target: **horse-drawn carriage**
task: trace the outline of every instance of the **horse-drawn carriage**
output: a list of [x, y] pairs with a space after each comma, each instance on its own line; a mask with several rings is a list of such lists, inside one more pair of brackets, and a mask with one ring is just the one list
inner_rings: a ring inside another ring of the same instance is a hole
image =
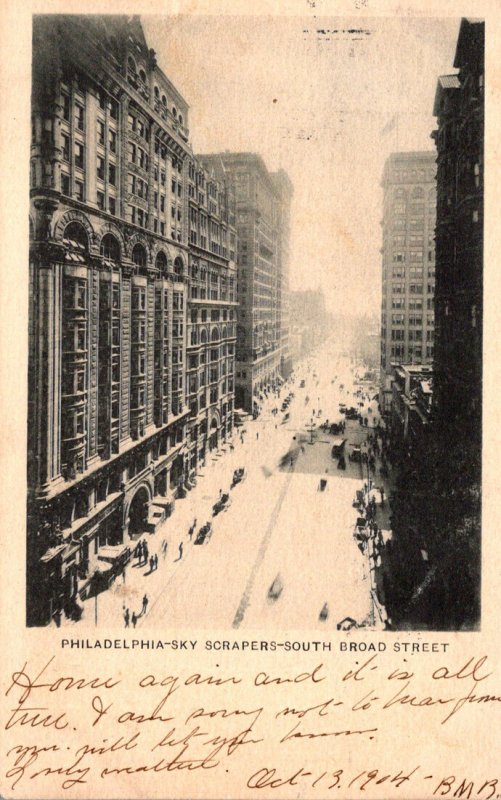
[[242, 467], [235, 470], [234, 470], [231, 484], [231, 488], [232, 488], [245, 479], [246, 475], [245, 469], [246, 468]]
[[199, 530], [194, 542], [195, 545], [201, 545], [209, 541], [212, 534], [212, 522], [206, 522]]

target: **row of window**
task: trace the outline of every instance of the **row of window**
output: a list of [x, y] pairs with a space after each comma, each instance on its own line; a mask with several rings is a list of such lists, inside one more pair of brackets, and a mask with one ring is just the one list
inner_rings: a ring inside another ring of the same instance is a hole
[[[392, 283], [392, 294], [405, 294], [406, 288], [406, 283]], [[409, 289], [410, 294], [424, 294], [424, 286], [421, 284], [409, 284], [408, 291]], [[434, 284], [427, 284], [426, 290], [428, 294], [433, 294], [435, 289]]]
[[[412, 360], [413, 356], [417, 360], [423, 357], [423, 351], [422, 347], [411, 347], [407, 349], [407, 356], [406, 354], [404, 345], [395, 345], [391, 347], [391, 358], [405, 358], [407, 360]], [[425, 353], [427, 358], [433, 358], [434, 349], [431, 345], [426, 347]]]
[[391, 341], [403, 341], [407, 338], [408, 341], [420, 341], [425, 338], [427, 341], [432, 342], [434, 338], [434, 330], [426, 330], [426, 336], [424, 330], [407, 330], [407, 337], [404, 329], [392, 329], [391, 334]]

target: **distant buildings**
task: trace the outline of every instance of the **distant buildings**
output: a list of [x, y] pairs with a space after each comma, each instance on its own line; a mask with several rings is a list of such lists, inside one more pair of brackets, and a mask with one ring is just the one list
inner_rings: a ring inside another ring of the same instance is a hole
[[330, 317], [326, 310], [325, 297], [321, 289], [314, 290], [298, 290], [290, 293], [290, 317], [292, 325], [294, 348], [303, 356], [311, 352], [321, 344], [325, 338]]
[[386, 162], [382, 182], [384, 194], [382, 265], [381, 350], [380, 402], [383, 412], [389, 412], [391, 401], [392, 364], [432, 364], [434, 352], [435, 232], [436, 206], [435, 153], [425, 152], [392, 153]]
[[235, 401], [236, 405], [250, 412], [258, 409], [261, 392], [279, 384], [291, 371], [288, 343], [289, 320], [288, 315], [289, 226], [290, 206], [293, 190], [291, 182], [283, 170], [270, 174], [259, 155], [251, 153], [224, 153], [199, 156], [206, 166], [232, 185], [236, 201], [236, 223], [238, 243], [238, 316]]

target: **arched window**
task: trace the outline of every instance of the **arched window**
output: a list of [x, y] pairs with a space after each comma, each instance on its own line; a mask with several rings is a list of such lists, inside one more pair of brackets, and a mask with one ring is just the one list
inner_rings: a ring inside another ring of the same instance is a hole
[[120, 262], [120, 246], [118, 241], [114, 235], [109, 233], [102, 237], [100, 252], [105, 259], [115, 262]]
[[139, 77], [143, 83], [146, 83], [146, 74], [144, 70], [140, 68], [139, 73]]
[[146, 267], [147, 260], [146, 251], [143, 245], [138, 242], [134, 247], [132, 251], [132, 259], [133, 263], [140, 267]]
[[167, 270], [167, 266], [168, 264], [166, 254], [162, 251], [161, 251], [157, 254], [156, 261], [156, 268], [162, 271], [166, 271]]
[[183, 118], [181, 114], [179, 116], [179, 121], [180, 125], [183, 125]]
[[156, 100], [159, 100], [160, 96], [160, 94], [158, 86], [155, 85], [154, 90], [154, 95]]
[[134, 74], [135, 76], [136, 72], [136, 65], [134, 59], [130, 56], [129, 55], [127, 62], [128, 70]]
[[167, 104], [166, 96], [162, 95], [162, 103], [165, 107]]
[[177, 118], [177, 110], [175, 106], [173, 106], [172, 109], [172, 114], [174, 118]]
[[219, 332], [217, 327], [215, 327], [212, 329], [211, 336], [211, 342], [214, 342], [219, 341]]
[[200, 336], [200, 340], [202, 344], [208, 343], [207, 342], [207, 331], [204, 329], [202, 329]]
[[65, 229], [63, 239], [67, 245], [68, 243], [72, 249], [83, 251], [88, 251], [88, 236], [82, 224], [78, 222], [70, 222]]
[[179, 257], [177, 257], [174, 262], [174, 271], [176, 275], [181, 276], [183, 275], [184, 271], [184, 265], [182, 259]]

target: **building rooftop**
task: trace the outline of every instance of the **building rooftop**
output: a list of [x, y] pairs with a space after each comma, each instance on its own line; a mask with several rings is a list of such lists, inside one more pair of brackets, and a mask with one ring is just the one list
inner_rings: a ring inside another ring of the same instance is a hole
[[440, 105], [444, 92], [459, 89], [461, 85], [457, 74], [452, 74], [448, 75], [445, 75], [438, 78], [437, 86], [434, 100], [433, 113], [434, 117], [440, 115]]

